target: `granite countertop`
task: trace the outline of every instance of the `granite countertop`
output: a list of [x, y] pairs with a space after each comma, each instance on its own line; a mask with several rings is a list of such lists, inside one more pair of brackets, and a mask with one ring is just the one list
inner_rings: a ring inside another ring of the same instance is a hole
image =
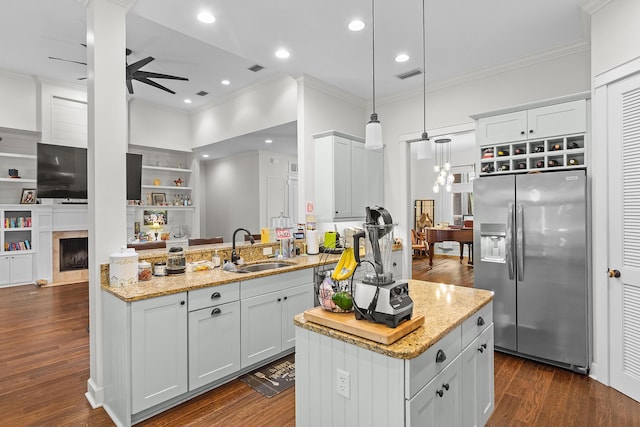
[[109, 282], [109, 264], [101, 265], [101, 286], [103, 290], [112, 294], [122, 300], [128, 302], [203, 288], [234, 282], [243, 281], [266, 276], [300, 270], [337, 262], [340, 255], [323, 254], [319, 255], [305, 255], [281, 260], [275, 259], [261, 260], [262, 262], [279, 261], [284, 261], [293, 265], [276, 269], [250, 273], [238, 273], [225, 271], [220, 268], [215, 269], [164, 276], [153, 276], [151, 280], [145, 281], [139, 281], [137, 285], [121, 287], [110, 287]]
[[[363, 348], [395, 358], [410, 359], [417, 357], [493, 299], [493, 292], [479, 289], [414, 280], [409, 280], [409, 293], [414, 303], [413, 316], [422, 314], [426, 317], [423, 325], [399, 340], [389, 345], [382, 344], [305, 320], [302, 313], [294, 317], [295, 325]], [[353, 316], [353, 313], [345, 313], [344, 316]]]

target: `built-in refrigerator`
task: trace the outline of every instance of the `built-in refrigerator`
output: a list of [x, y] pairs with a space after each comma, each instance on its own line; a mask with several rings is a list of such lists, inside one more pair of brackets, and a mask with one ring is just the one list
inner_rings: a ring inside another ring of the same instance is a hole
[[583, 373], [588, 373], [590, 358], [590, 322], [588, 269], [587, 183], [584, 169], [531, 174], [484, 176], [474, 180], [474, 287], [494, 291], [495, 349], [562, 366]]

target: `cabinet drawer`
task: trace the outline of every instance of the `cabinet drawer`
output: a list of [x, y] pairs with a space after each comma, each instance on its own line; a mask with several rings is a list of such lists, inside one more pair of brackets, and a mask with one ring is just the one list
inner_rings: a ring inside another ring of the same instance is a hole
[[204, 308], [226, 303], [239, 300], [239, 282], [232, 283], [195, 290], [188, 293], [189, 312]]
[[[436, 375], [458, 356], [461, 351], [461, 326], [458, 326], [427, 350], [416, 358], [405, 361], [405, 398], [410, 399]], [[437, 362], [436, 360], [440, 351], [444, 353], [444, 360]]]
[[306, 269], [283, 273], [242, 281], [241, 288], [241, 295], [242, 299], [248, 298], [272, 292], [281, 291], [289, 288], [307, 283], [313, 283], [313, 269]]
[[463, 322], [462, 327], [462, 348], [466, 348], [479, 334], [493, 323], [493, 303], [490, 302]]

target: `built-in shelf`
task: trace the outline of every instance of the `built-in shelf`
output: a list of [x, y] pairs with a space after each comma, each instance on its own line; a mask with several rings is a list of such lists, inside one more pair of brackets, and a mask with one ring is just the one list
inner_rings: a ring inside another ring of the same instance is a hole
[[141, 169], [148, 170], [164, 171], [173, 172], [178, 172], [191, 173], [192, 171], [191, 169], [175, 168], [168, 167], [154, 166], [143, 165]]
[[8, 232], [17, 231], [28, 231], [32, 230], [32, 227], [26, 227], [22, 228], [18, 227], [8, 227], [4, 230]]
[[29, 183], [36, 183], [36, 179], [16, 178], [0, 178], [0, 182], [10, 182]]
[[23, 154], [13, 153], [4, 152], [0, 152], [0, 157], [20, 158], [23, 159], [31, 159], [35, 160], [36, 159], [36, 155]]
[[132, 206], [133, 208], [147, 210], [159, 210], [157, 209], [166, 210], [191, 210], [195, 209], [195, 205], [186, 206], [164, 205], [141, 205], [137, 206]]
[[192, 190], [192, 187], [178, 186], [165, 186], [159, 185], [161, 186], [151, 185], [142, 185], [143, 190], [144, 189], [154, 189], [171, 190], [182, 191], [180, 190], [187, 191]]

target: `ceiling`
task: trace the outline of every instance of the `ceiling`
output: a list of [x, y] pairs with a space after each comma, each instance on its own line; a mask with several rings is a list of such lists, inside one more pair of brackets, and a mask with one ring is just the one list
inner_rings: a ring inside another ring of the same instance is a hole
[[[371, 4], [368, 0], [330, 0], [318, 1], [274, 0], [267, 1], [251, 0], [137, 0], [127, 15], [127, 47], [133, 51], [127, 59], [129, 64], [148, 56], [156, 58], [142, 70], [187, 77], [189, 82], [156, 79], [160, 83], [175, 91], [174, 95], [134, 81], [135, 98], [188, 111], [225, 98], [237, 91], [279, 74], [298, 77], [306, 73], [365, 100], [370, 100], [372, 92], [372, 55]], [[585, 14], [581, 6], [587, 0], [426, 0], [426, 79], [429, 87], [449, 80], [491, 72], [516, 62], [586, 46], [589, 40]], [[86, 63], [85, 32], [85, 9], [79, 0], [0, 0], [0, 69], [81, 85], [85, 84], [86, 66], [70, 62], [51, 60], [50, 56]], [[395, 75], [422, 67], [422, 4], [420, 0], [386, 1], [377, 0], [376, 5], [375, 36], [376, 98], [422, 89], [422, 76], [401, 80]], [[217, 16], [214, 24], [201, 24], [194, 16], [204, 9]], [[347, 24], [356, 17], [365, 22], [366, 28], [359, 32], [348, 31]], [[292, 53], [288, 59], [275, 58], [274, 51], [284, 47]], [[407, 62], [397, 63], [393, 60], [398, 53], [406, 53], [411, 57]], [[254, 64], [263, 65], [264, 69], [256, 73], [247, 69]], [[219, 82], [227, 78], [231, 83], [225, 87]], [[195, 95], [200, 91], [209, 92], [206, 96]], [[186, 98], [193, 100], [190, 104], [183, 103]]]

